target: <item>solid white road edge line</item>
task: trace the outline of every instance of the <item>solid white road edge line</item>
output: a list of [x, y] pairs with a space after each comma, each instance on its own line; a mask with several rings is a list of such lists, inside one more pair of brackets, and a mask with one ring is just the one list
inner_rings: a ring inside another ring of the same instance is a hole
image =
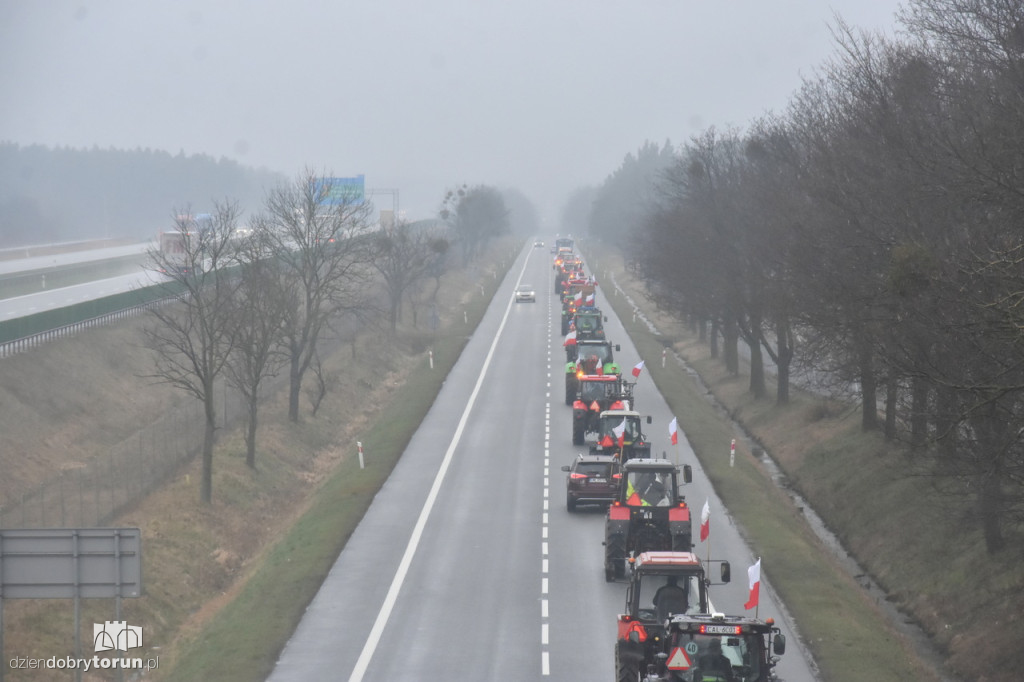
[[[460, 440], [469, 416], [487, 373], [498, 342], [500, 339], [514, 302], [514, 297], [509, 299], [501, 322], [492, 342], [475, 386], [468, 400], [465, 408], [419, 516], [388, 592], [360, 655], [349, 678], [349, 682], [361, 682], [378, 645], [412, 561], [427, 521], [438, 495], [444, 478]], [[517, 287], [521, 280], [529, 261], [528, 254], [517, 279]]]

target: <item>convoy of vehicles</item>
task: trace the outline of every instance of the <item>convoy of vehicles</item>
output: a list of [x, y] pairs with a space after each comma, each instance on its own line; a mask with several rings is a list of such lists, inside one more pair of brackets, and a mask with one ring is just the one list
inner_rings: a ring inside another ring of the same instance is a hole
[[[693, 552], [693, 532], [690, 509], [680, 487], [692, 481], [691, 465], [679, 466], [665, 457], [653, 457], [643, 426], [653, 421], [635, 410], [634, 383], [625, 381], [612, 353], [621, 349], [606, 338], [603, 312], [595, 306], [595, 280], [584, 273], [582, 261], [572, 253], [572, 239], [558, 238], [555, 243], [555, 290], [562, 300], [562, 333], [566, 336], [565, 403], [573, 408], [572, 443], [590, 447], [560, 469], [566, 474], [566, 509], [572, 513], [581, 505], [606, 505], [603, 566], [607, 582], [627, 580], [625, 612], [618, 616], [615, 646], [615, 678], [617, 682], [768, 682], [775, 679], [774, 668], [785, 649], [785, 638], [772, 621], [725, 615], [714, 611], [705, 564]], [[720, 565], [719, 585], [730, 582], [729, 562], [709, 560]]]

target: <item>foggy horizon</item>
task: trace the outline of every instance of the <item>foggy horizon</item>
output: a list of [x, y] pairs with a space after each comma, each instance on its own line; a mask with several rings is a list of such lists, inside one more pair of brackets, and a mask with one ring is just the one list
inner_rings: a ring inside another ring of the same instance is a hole
[[[198, 1], [134, 3], [127, 1], [34, 3], [0, 0], [0, 89], [8, 105], [0, 116], [0, 141], [49, 147], [147, 149], [228, 159], [294, 177], [308, 167], [346, 177], [365, 175], [367, 190], [397, 191], [399, 207], [410, 220], [434, 217], [446, 190], [463, 183], [519, 190], [537, 206], [545, 229], [557, 231], [562, 206], [573, 190], [599, 184], [645, 142], [679, 144], [709, 128], [743, 127], [770, 111], [782, 112], [799, 85], [836, 52], [831, 33], [837, 15], [856, 30], [894, 32], [897, 0], [811, 0], [744, 6], [664, 0], [632, 5], [627, 13], [613, 3], [474, 3], [449, 0], [427, 6], [394, 0], [373, 3]], [[391, 193], [373, 198], [380, 208], [391, 208]]]

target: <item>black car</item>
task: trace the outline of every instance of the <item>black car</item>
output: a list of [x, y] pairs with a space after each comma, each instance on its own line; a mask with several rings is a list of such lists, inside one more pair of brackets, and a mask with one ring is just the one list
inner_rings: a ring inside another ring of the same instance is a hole
[[579, 454], [571, 465], [561, 467], [562, 471], [567, 472], [566, 483], [566, 507], [570, 512], [575, 511], [577, 504], [609, 504], [618, 497], [618, 491], [621, 480], [620, 466], [617, 458], [611, 455], [593, 454]]

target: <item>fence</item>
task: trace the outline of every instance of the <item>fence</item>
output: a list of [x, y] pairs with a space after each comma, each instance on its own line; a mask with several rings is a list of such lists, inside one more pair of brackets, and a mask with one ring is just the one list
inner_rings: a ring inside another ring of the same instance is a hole
[[[0, 528], [65, 527], [85, 527], [106, 525], [121, 511], [156, 488], [180, 467], [202, 451], [205, 418], [200, 401], [191, 400], [107, 453], [78, 468], [64, 470], [34, 489], [23, 492], [19, 499], [7, 499], [0, 508]], [[244, 416], [246, 409], [241, 395], [222, 386], [217, 389], [224, 394], [222, 404], [218, 406], [220, 425], [232, 424]]]
[[162, 304], [166, 300], [156, 300], [139, 305], [56, 327], [5, 342], [0, 342], [0, 359], [8, 357], [17, 353], [28, 351], [55, 340], [72, 336], [86, 329], [118, 322], [142, 314], [154, 306]]

